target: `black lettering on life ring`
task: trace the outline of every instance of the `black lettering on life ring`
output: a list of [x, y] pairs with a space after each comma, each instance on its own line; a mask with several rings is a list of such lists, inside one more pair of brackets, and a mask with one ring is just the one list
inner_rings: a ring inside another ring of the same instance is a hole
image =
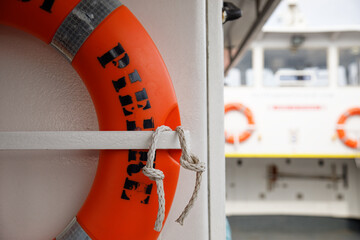
[[118, 91], [126, 86], [126, 84], [125, 77], [123, 77], [121, 78], [116, 81], [113, 80], [112, 82], [116, 92], [120, 92]]
[[[124, 114], [126, 122], [126, 130], [131, 131], [146, 129], [153, 129], [155, 126], [153, 117], [142, 119], [142, 127], [136, 124], [141, 124], [141, 122], [134, 121], [130, 116], [133, 115], [135, 107], [142, 110], [146, 110], [151, 108], [151, 106], [149, 98], [145, 88], [143, 88], [134, 92], [124, 92], [121, 90], [126, 89], [127, 84], [138, 84], [140, 88], [142, 80], [138, 71], [135, 69], [126, 76], [121, 76], [116, 80], [112, 80], [112, 84], [116, 93], [118, 93], [118, 98]], [[129, 163], [126, 170], [128, 177], [126, 177], [121, 195], [121, 199], [130, 200], [133, 198], [140, 199], [140, 203], [144, 204], [148, 204], [151, 194], [153, 184], [145, 184], [131, 179], [135, 174], [139, 174], [142, 168], [146, 165], [147, 157], [147, 152], [140, 151], [140, 152], [129, 150], [128, 159]], [[101, 66], [104, 68], [110, 63], [117, 68], [125, 68], [130, 63], [130, 58], [119, 42], [117, 45], [99, 57], [97, 58]], [[141, 197], [145, 193], [145, 198]], [[140, 158], [136, 158], [139, 154]], [[122, 59], [118, 60], [119, 56]]]
[[52, 13], [51, 10], [55, 1], [56, 0], [44, 0], [43, 4], [39, 7], [49, 13]]
[[151, 119], [144, 119], [143, 122], [143, 128], [146, 129], [153, 129], [154, 127], [154, 122], [153, 118], [149, 118]]
[[[43, 4], [39, 7], [43, 10], [49, 13], [52, 13], [51, 10], [55, 1], [56, 0], [44, 0]], [[21, 0], [21, 2], [29, 2], [32, 0]]]
[[[150, 197], [152, 189], [153, 184], [148, 184], [140, 183], [131, 179], [127, 177], [125, 180], [124, 187], [123, 192], [122, 190], [121, 198], [125, 200], [131, 200], [132, 196], [140, 194], [145, 194], [144, 198], [143, 199], [140, 195], [140, 203], [147, 204], [148, 204]], [[139, 173], [144, 166], [145, 166], [147, 159], [147, 152], [141, 151], [137, 151], [129, 150], [128, 158], [128, 162], [130, 163], [127, 168], [127, 172], [130, 177], [133, 174]]]
[[[120, 68], [123, 68], [127, 66], [128, 65], [130, 60], [129, 57], [123, 48], [119, 42], [116, 46], [104, 54], [100, 57], [97, 58], [104, 69], [108, 63], [112, 62], [114, 65], [115, 67], [116, 65]], [[123, 57], [119, 60], [116, 63], [115, 59], [121, 55], [124, 53], [125, 53], [124, 57]]]
[[135, 68], [134, 72], [129, 74], [129, 78], [132, 84], [133, 83], [138, 81], [141, 82], [141, 78], [140, 78], [139, 74]]

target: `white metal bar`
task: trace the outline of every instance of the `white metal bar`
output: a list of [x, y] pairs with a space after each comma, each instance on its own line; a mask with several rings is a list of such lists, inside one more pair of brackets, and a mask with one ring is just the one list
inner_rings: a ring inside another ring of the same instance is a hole
[[263, 78], [264, 58], [264, 50], [262, 46], [257, 45], [257, 46], [253, 48], [252, 57], [252, 63], [254, 75], [254, 88], [258, 88], [259, 89], [264, 87]]
[[[0, 132], [0, 150], [59, 150], [82, 149], [148, 149], [153, 131], [44, 131], [42, 132]], [[176, 131], [174, 131], [161, 133], [161, 134], [157, 144], [157, 149], [180, 149], [180, 146]], [[186, 136], [189, 140], [189, 132], [186, 130]]]
[[338, 48], [333, 44], [328, 48], [327, 53], [327, 66], [329, 74], [329, 84], [330, 88], [334, 89], [337, 88], [338, 82], [337, 83], [338, 76], [339, 58]]
[[223, 84], [224, 75], [223, 74], [224, 65], [223, 60], [223, 39], [221, 14], [222, 6], [222, 1], [217, 1], [207, 0], [207, 76], [207, 87], [208, 135], [208, 167], [207, 171], [208, 175], [208, 206], [209, 210], [208, 214], [209, 222], [209, 240], [226, 239], [225, 211], [225, 173], [224, 134], [224, 107]]

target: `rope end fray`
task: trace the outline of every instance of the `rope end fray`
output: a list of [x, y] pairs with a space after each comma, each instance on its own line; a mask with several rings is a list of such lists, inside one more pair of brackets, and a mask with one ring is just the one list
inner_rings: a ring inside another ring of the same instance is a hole
[[180, 219], [180, 216], [179, 218], [174, 221], [178, 223], [181, 225], [182, 227], [183, 225], [183, 219]]
[[[144, 174], [152, 180], [156, 181], [158, 198], [159, 205], [157, 217], [155, 224], [154, 230], [160, 232], [162, 228], [162, 224], [165, 217], [165, 199], [163, 185], [164, 173], [158, 169], [154, 169], [154, 163], [156, 148], [156, 144], [158, 140], [160, 132], [171, 131], [173, 130], [166, 126], [161, 126], [156, 129], [152, 135], [151, 141], [149, 149], [147, 156], [147, 161], [146, 166], [144, 166], [142, 170]], [[189, 153], [187, 141], [183, 127], [179, 126], [180, 127], [175, 128], [179, 138], [180, 144], [182, 150], [182, 154], [180, 160], [181, 166], [185, 168], [196, 172], [196, 181], [194, 190], [192, 195], [188, 203], [179, 217], [176, 221], [181, 225], [183, 225], [184, 219], [188, 214], [194, 203], [196, 199], [200, 188], [201, 182], [202, 172], [206, 170], [205, 163], [201, 162], [198, 157], [193, 154]]]

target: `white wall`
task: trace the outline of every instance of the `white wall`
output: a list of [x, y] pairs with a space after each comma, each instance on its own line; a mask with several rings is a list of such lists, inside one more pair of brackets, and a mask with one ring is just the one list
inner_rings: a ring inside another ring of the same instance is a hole
[[[348, 157], [352, 158], [358, 154], [358, 149], [350, 148], [343, 144], [337, 135], [336, 130], [338, 120], [342, 114], [346, 112], [349, 108], [357, 107], [360, 100], [359, 89], [355, 87], [344, 87], [333, 89], [328, 87], [308, 88], [294, 87], [260, 88], [251, 88], [225, 88], [225, 103], [241, 103], [251, 109], [255, 123], [255, 129], [251, 137], [244, 142], [237, 144], [225, 144], [225, 150], [228, 156], [233, 154], [239, 157], [250, 156], [274, 157], [274, 155], [288, 157], [292, 157], [300, 155], [310, 157], [333, 157], [344, 158]], [[228, 132], [234, 134], [239, 134], [245, 130], [247, 126], [247, 122], [241, 113], [229, 112], [225, 118], [225, 126]], [[360, 118], [353, 117], [348, 119], [344, 127], [349, 138], [358, 139], [360, 135]], [[239, 117], [243, 117], [244, 121], [239, 121]]]
[[[95, 112], [90, 97], [81, 80], [65, 59], [53, 49], [34, 38], [17, 30], [0, 25], [0, 131], [81, 130], [97, 130], [97, 122]], [[0, 156], [0, 239], [49, 239], [57, 235], [77, 212], [85, 199], [90, 188], [96, 170], [98, 151], [1, 151]], [[206, 9], [204, 0], [167, 1], [157, 0], [150, 1], [142, 0], [135, 1], [123, 0], [124, 4], [130, 8], [143, 24], [158, 47], [171, 75], [179, 102], [183, 126], [191, 132], [193, 150], [205, 163], [207, 158], [207, 119], [206, 68]], [[196, 174], [181, 169], [178, 188], [170, 214], [162, 233], [162, 239], [208, 239], [207, 179], [205, 174], [199, 199], [187, 218], [183, 227], [174, 222], [186, 204], [191, 194]]]

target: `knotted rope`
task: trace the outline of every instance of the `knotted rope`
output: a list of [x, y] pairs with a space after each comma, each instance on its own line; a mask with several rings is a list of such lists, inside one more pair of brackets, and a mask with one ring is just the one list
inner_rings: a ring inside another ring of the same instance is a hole
[[[156, 181], [158, 200], [159, 205], [158, 210], [157, 217], [154, 228], [157, 232], [161, 231], [163, 221], [165, 217], [165, 202], [163, 184], [164, 175], [162, 171], [153, 167], [154, 163], [156, 148], [156, 144], [158, 140], [160, 133], [167, 131], [172, 131], [170, 127], [164, 126], [159, 126], [155, 131], [152, 136], [151, 142], [147, 156], [147, 161], [146, 166], [143, 167], [143, 173], [152, 180]], [[184, 130], [181, 126], [175, 128], [179, 138], [180, 144], [182, 151], [182, 155], [180, 161], [181, 166], [185, 168], [196, 172], [196, 181], [194, 190], [192, 195], [188, 203], [181, 214], [176, 221], [177, 222], [182, 225], [185, 218], [192, 207], [197, 197], [201, 182], [201, 176], [205, 169], [205, 164], [199, 161], [198, 157], [193, 154], [189, 153], [189, 150]]]

